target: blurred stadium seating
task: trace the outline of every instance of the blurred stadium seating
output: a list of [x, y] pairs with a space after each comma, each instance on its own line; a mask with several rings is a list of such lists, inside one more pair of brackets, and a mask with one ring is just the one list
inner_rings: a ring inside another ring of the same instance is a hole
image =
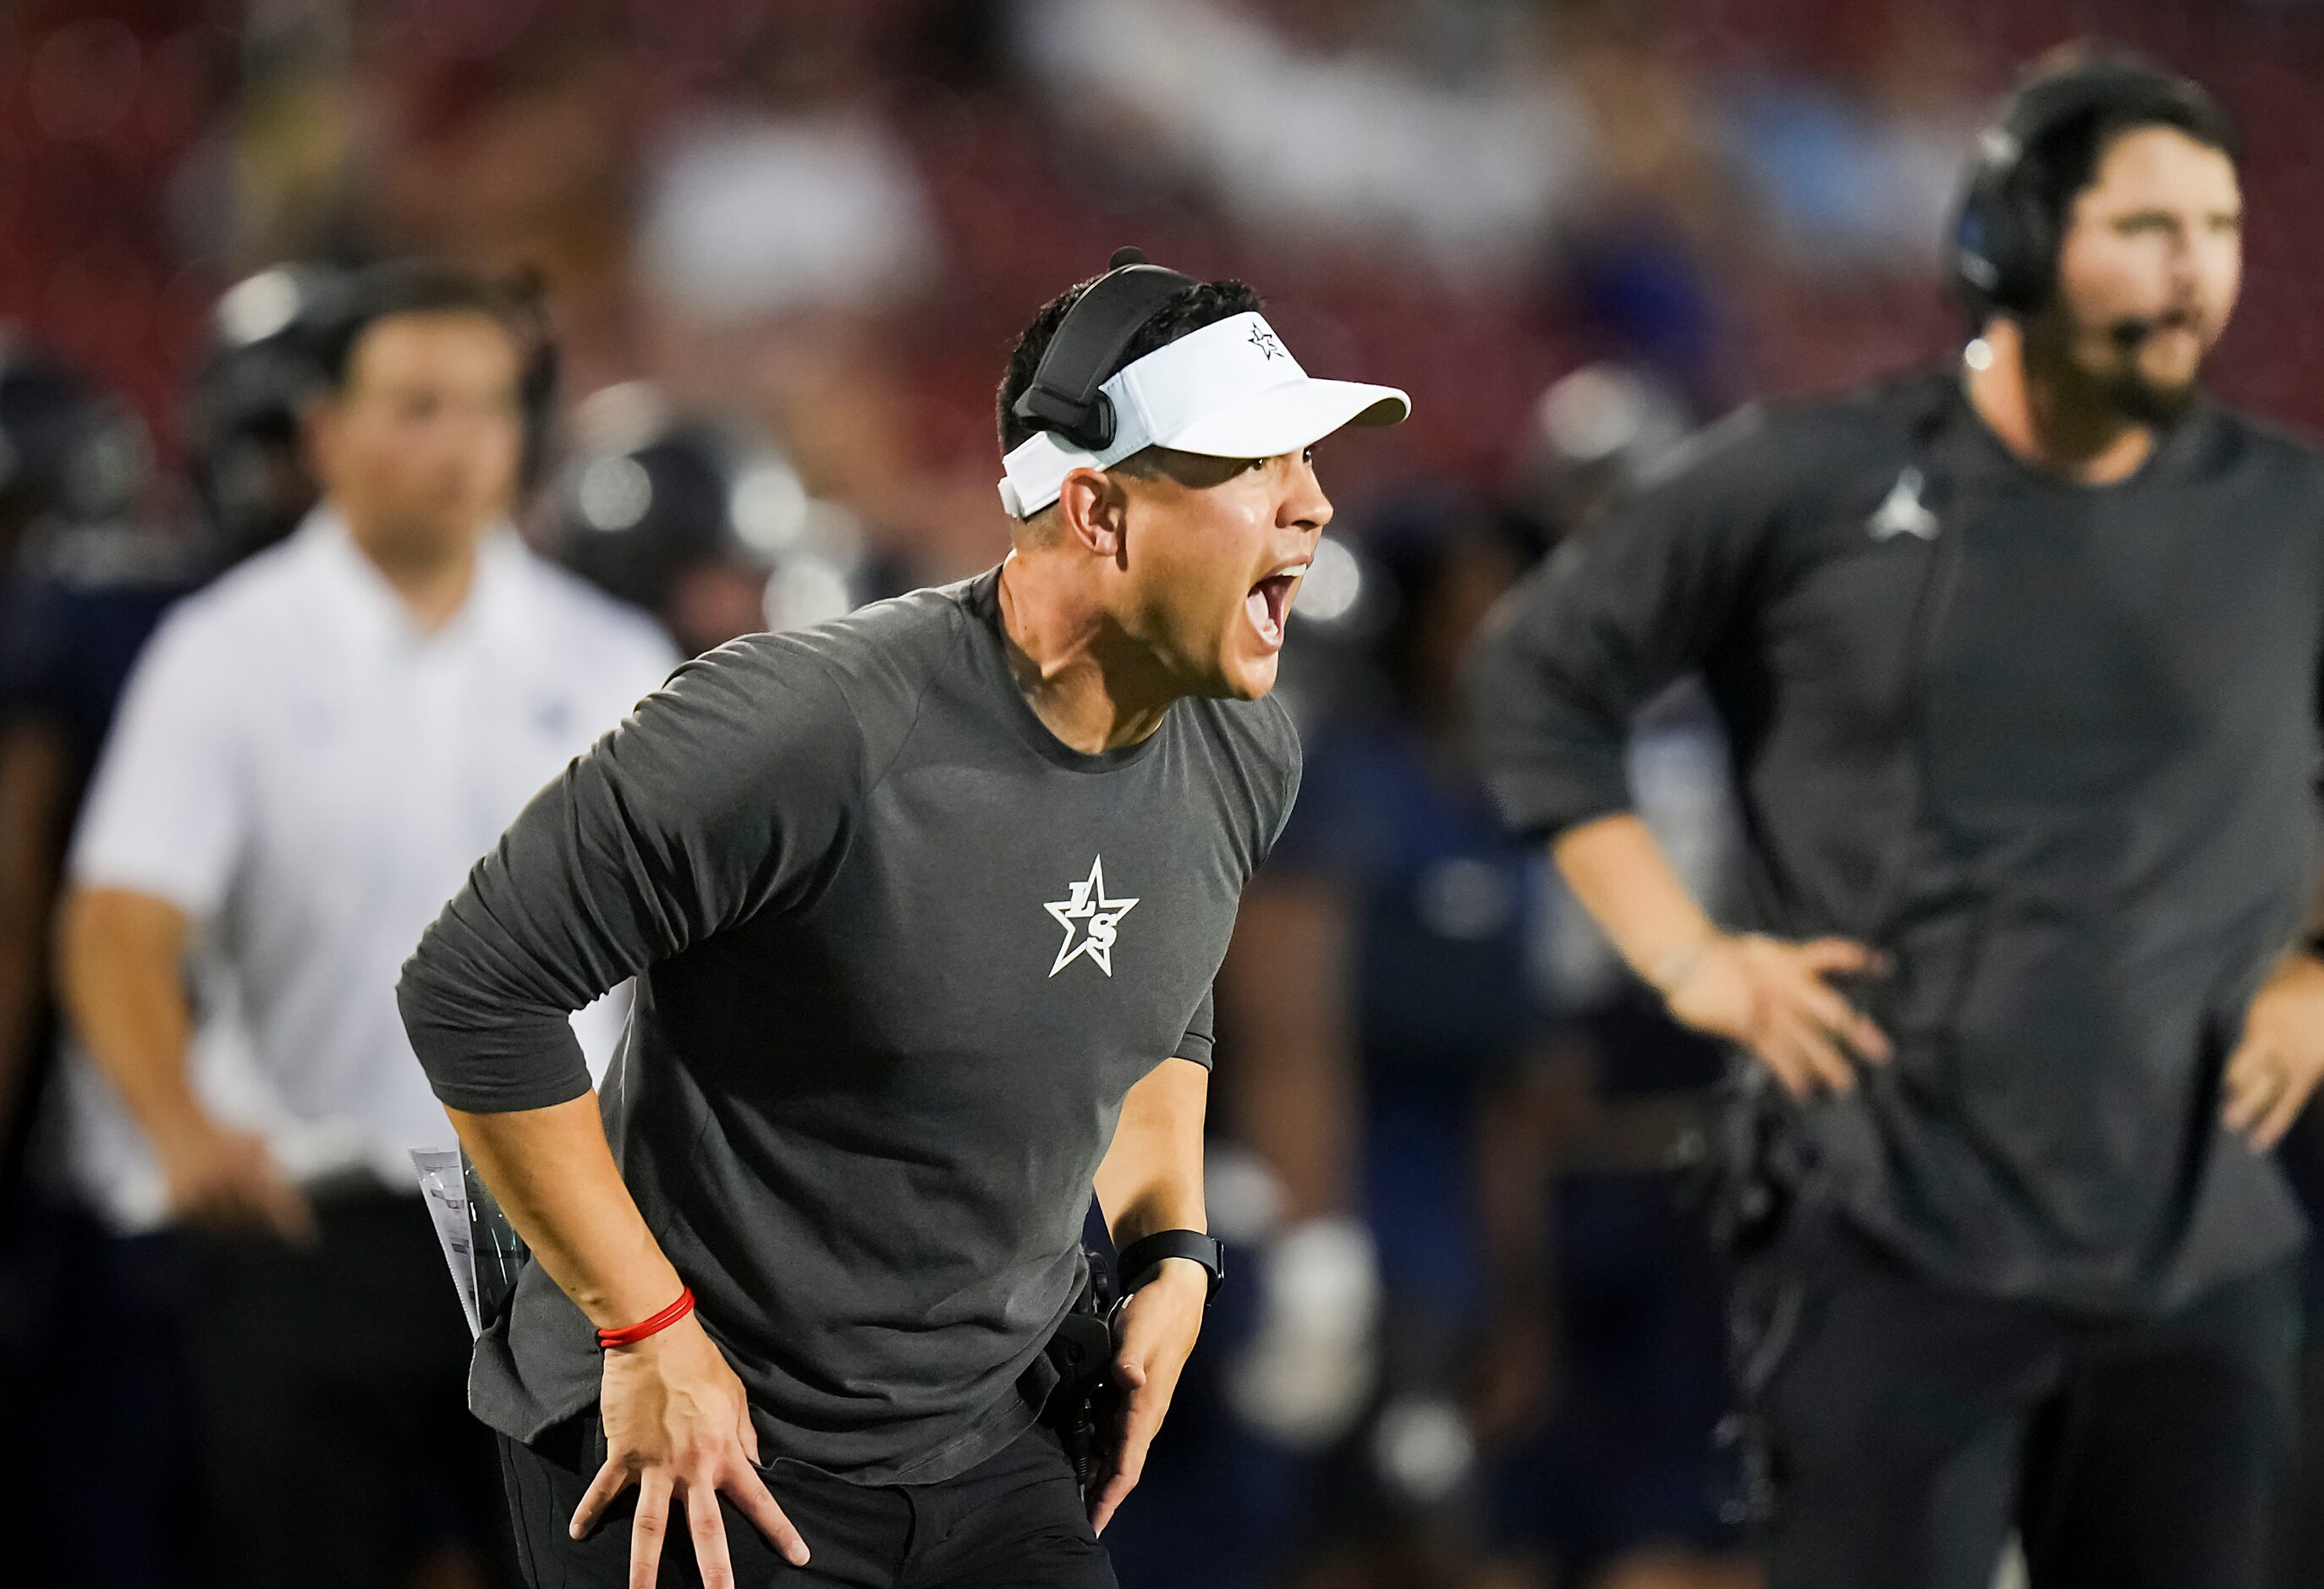
[[[1175, 264], [1257, 280], [1314, 359], [1396, 374], [1418, 398], [1416, 422], [1389, 448], [1363, 448], [1364, 486], [1420, 471], [1487, 480], [1504, 464], [1533, 394], [1591, 354], [1637, 352], [1667, 366], [1702, 406], [1843, 383], [1941, 348], [1952, 323], [1931, 268], [1960, 136], [2018, 60], [2094, 27], [2205, 77], [2251, 128], [2249, 292], [2218, 371], [2230, 394], [2322, 425], [2324, 388], [2305, 376], [2324, 337], [2324, 300], [2300, 263], [2324, 249], [2313, 190], [2324, 165], [2324, 14], [2298, 4], [2058, 0], [1684, 0], [1601, 5], [1440, 0], [1404, 6], [1299, 0], [1084, 5], [1085, 26], [1063, 29], [1046, 5], [496, 0], [200, 7], [165, 0], [31, 0], [0, 21], [0, 316], [135, 402], [169, 447], [198, 319], [225, 283], [272, 259], [425, 248], [545, 270], [570, 351], [568, 396], [643, 374], [751, 405], [778, 431], [807, 411], [889, 432], [882, 441], [792, 436], [873, 513], [954, 565], [997, 545], [998, 522], [964, 486], [991, 474], [987, 398], [1000, 348], [1037, 303], [1130, 238]], [[1151, 91], [1099, 105], [1060, 76], [1074, 50], [1111, 51]], [[1237, 46], [1263, 70], [1230, 72], [1233, 58], [1142, 60], [1140, 31]], [[700, 360], [703, 328], [743, 321], [776, 373], [736, 354]], [[1531, 183], [1501, 141], [1533, 139], [1560, 174]], [[1105, 13], [1147, 14], [1110, 33]]]

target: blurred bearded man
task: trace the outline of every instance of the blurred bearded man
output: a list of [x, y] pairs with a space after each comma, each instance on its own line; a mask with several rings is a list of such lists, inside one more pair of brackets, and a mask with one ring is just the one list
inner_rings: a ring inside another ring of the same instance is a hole
[[[1978, 328], [1961, 365], [1829, 401], [1752, 410], [1724, 425], [1513, 596], [1476, 670], [1475, 705], [1507, 814], [1543, 836], [1576, 893], [1678, 1020], [1748, 1051], [1720, 1133], [1723, 1226], [1743, 1252], [1743, 1371], [1776, 1589], [1985, 1589], [2014, 1528], [2041, 1588], [2229, 1589], [2261, 1582], [2266, 1520], [2291, 1427], [2301, 1219], [2269, 1153], [2324, 1074], [2324, 964], [2301, 930], [2324, 611], [2324, 470], [2314, 449], [2210, 403], [2197, 379], [2236, 302], [2242, 259], [2237, 135], [2225, 111], [2197, 85], [2134, 59], [2083, 50], [2041, 62], [1979, 142], [1957, 233], [1955, 271]], [[1621, 754], [1632, 709], [1684, 671], [1702, 675], [1729, 729], [1752, 853], [1748, 919], [1714, 925], [1630, 808]]]

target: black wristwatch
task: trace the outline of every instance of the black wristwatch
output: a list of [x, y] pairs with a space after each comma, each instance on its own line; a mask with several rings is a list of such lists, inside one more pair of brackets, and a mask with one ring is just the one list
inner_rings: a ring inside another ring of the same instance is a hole
[[1206, 1233], [1185, 1230], [1157, 1232], [1135, 1241], [1118, 1253], [1117, 1269], [1122, 1296], [1126, 1297], [1153, 1280], [1167, 1259], [1186, 1258], [1199, 1263], [1208, 1274], [1207, 1303], [1215, 1297], [1224, 1277], [1225, 1247], [1222, 1243]]

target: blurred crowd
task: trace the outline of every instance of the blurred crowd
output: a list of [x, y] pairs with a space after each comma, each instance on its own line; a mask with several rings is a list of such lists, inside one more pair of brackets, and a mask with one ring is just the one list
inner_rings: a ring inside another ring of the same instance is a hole
[[[195, 1271], [149, 1159], [91, 1113], [86, 1065], [51, 994], [51, 923], [75, 820], [143, 644], [174, 603], [296, 533], [318, 493], [300, 418], [326, 381], [327, 328], [364, 263], [423, 254], [484, 273], [535, 316], [518, 527], [530, 549], [655, 620], [678, 656], [989, 567], [1006, 549], [990, 395], [1011, 339], [1036, 307], [1129, 242], [1191, 273], [1248, 278], [1314, 365], [1408, 387], [1414, 421], [1320, 464], [1339, 513], [1302, 595], [1283, 679], [1308, 751], [1302, 804], [1247, 905], [1222, 983], [1211, 1215], [1238, 1264], [1139, 1495], [1108, 1535], [1124, 1584], [1716, 1588], [1757, 1583], [1719, 1429], [1726, 1400], [1719, 1268], [1678, 1173], [1721, 1060], [1665, 1021], [1534, 855], [1501, 836], [1462, 745], [1452, 688], [1469, 638], [1499, 594], [1699, 422], [1748, 395], [1820, 389], [1949, 352], [1960, 331], [1934, 266], [1969, 141], [2016, 60], [2092, 25], [2207, 79], [2250, 127], [2248, 288], [2218, 369], [2230, 398], [2324, 427], [2324, 296], [2301, 263], [2324, 248], [2324, 9], [2293, 1], [1400, 0], [25, 0], [0, 14], [0, 1492], [39, 1581], [134, 1585], [198, 1582], [200, 1435], [189, 1333]], [[1720, 899], [1738, 848], [1716, 723], [1684, 688], [1655, 706], [1633, 751], [1641, 806], [1702, 898]], [[410, 1583], [492, 1582], [447, 1506], [413, 1515]]]

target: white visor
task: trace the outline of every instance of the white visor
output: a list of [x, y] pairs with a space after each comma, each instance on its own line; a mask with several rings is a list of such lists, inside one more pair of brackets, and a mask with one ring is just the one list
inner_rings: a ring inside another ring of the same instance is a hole
[[1137, 360], [1105, 381], [1100, 389], [1114, 405], [1115, 433], [1112, 444], [1100, 452], [1084, 451], [1057, 433], [1041, 430], [1008, 454], [999, 488], [1004, 506], [1014, 518], [1027, 519], [1058, 500], [1065, 475], [1076, 468], [1105, 468], [1150, 446], [1223, 457], [1264, 458], [1303, 449], [1346, 425], [1381, 426], [1400, 422], [1411, 410], [1407, 394], [1392, 387], [1310, 378], [1259, 313], [1252, 311], [1204, 327]]

